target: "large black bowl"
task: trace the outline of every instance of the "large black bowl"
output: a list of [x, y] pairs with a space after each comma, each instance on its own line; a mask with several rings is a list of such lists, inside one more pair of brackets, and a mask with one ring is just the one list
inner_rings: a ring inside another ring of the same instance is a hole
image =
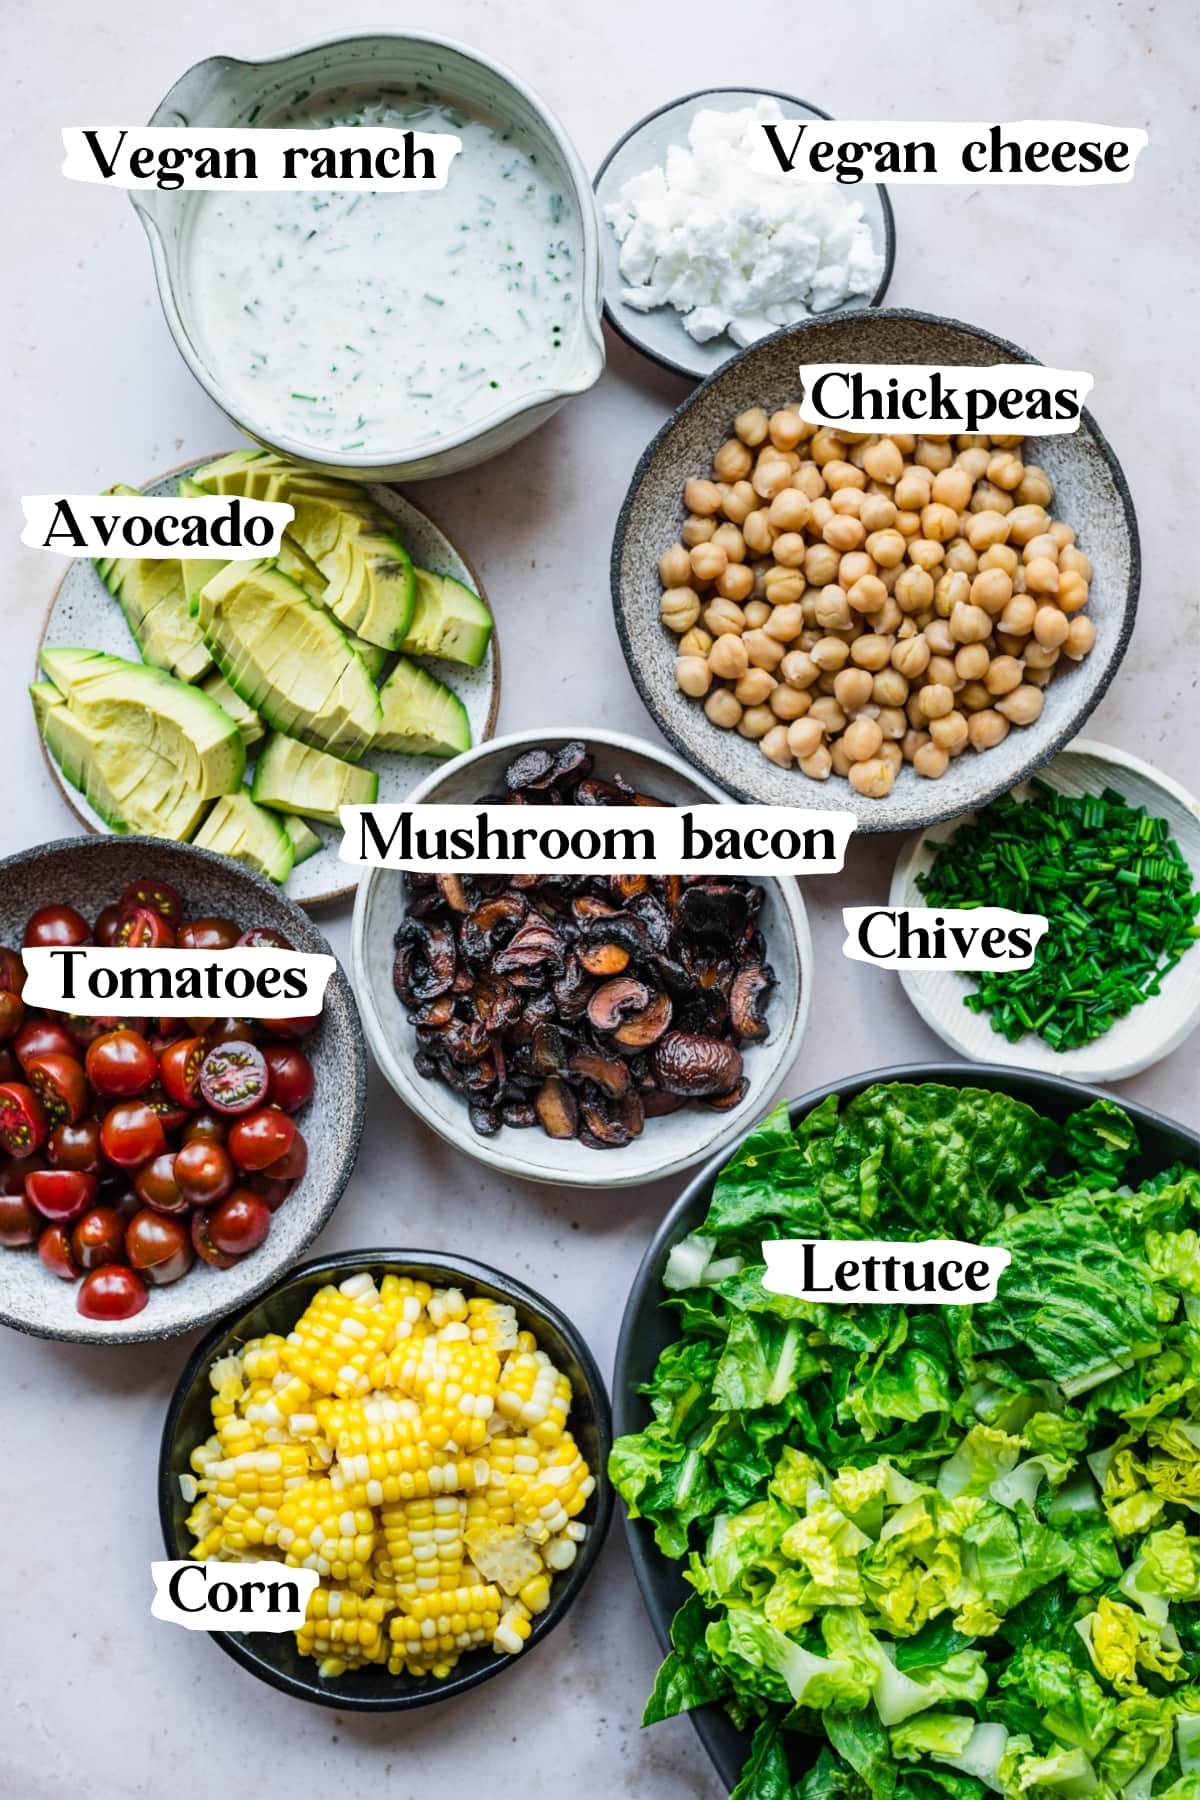
[[[192, 1545], [185, 1521], [191, 1509], [181, 1496], [178, 1477], [189, 1471], [191, 1452], [211, 1435], [209, 1368], [215, 1359], [250, 1339], [272, 1332], [287, 1335], [318, 1288], [364, 1269], [380, 1280], [386, 1273], [451, 1286], [514, 1305], [521, 1329], [528, 1329], [573, 1386], [570, 1429], [597, 1483], [580, 1518], [589, 1531], [570, 1570], [553, 1579], [549, 1605], [537, 1618], [521, 1656], [526, 1658], [558, 1624], [583, 1586], [611, 1523], [613, 1497], [606, 1470], [612, 1438], [611, 1414], [604, 1381], [588, 1347], [573, 1325], [550, 1303], [515, 1280], [487, 1266], [449, 1255], [412, 1250], [367, 1249], [342, 1253], [304, 1264], [237, 1318], [223, 1322], [195, 1350], [180, 1379], [165, 1419], [159, 1462], [158, 1491], [160, 1519], [167, 1553], [173, 1561], [188, 1558]], [[392, 1675], [377, 1666], [351, 1671], [335, 1679], [321, 1679], [315, 1662], [298, 1654], [293, 1634], [213, 1632], [212, 1639], [243, 1668], [287, 1695], [337, 1709], [382, 1713], [422, 1707], [473, 1687], [511, 1666], [515, 1658], [481, 1650], [464, 1655], [447, 1680]]]
[[[739, 1146], [707, 1165], [686, 1188], [663, 1221], [637, 1272], [626, 1307], [614, 1367], [614, 1426], [618, 1436], [643, 1429], [651, 1418], [648, 1402], [637, 1390], [651, 1378], [659, 1353], [678, 1336], [671, 1314], [662, 1308], [661, 1276], [670, 1248], [700, 1224], [708, 1208], [717, 1175]], [[826, 1086], [789, 1102], [789, 1116], [795, 1124], [832, 1094], [847, 1102], [875, 1084], [893, 1082], [925, 1082], [1002, 1091], [1058, 1121], [1096, 1099], [1114, 1098], [1097, 1089], [1056, 1076], [989, 1064], [903, 1064], [865, 1073]], [[643, 1599], [664, 1655], [669, 1647], [669, 1625], [675, 1612], [692, 1591], [683, 1580], [679, 1564], [665, 1558], [655, 1545], [650, 1524], [625, 1518], [627, 1538]], [[1200, 1134], [1120, 1096], [1118, 1101], [1137, 1125], [1143, 1152], [1131, 1175], [1149, 1174], [1179, 1159], [1200, 1164]], [[696, 1709], [689, 1715], [718, 1773], [732, 1789], [750, 1747], [750, 1734], [738, 1730], [719, 1706]]]

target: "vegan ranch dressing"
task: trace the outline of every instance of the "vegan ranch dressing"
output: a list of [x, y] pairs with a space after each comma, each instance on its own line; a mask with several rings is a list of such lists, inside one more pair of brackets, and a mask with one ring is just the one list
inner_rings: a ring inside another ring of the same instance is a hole
[[184, 255], [197, 348], [230, 397], [233, 409], [264, 431], [335, 452], [389, 453], [478, 423], [539, 389], [558, 385], [575, 321], [582, 252], [578, 222], [538, 147], [520, 131], [432, 98], [422, 87], [364, 101], [362, 90], [342, 88], [271, 118], [272, 125], [409, 127], [457, 134], [463, 143], [442, 190], [406, 192], [226, 192], [198, 195], [190, 209]]

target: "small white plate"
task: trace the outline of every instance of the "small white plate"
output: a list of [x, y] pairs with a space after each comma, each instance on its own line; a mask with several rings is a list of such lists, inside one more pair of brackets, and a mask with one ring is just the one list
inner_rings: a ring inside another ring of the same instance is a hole
[[[963, 1001], [977, 986], [972, 974], [937, 971], [901, 971], [899, 979], [920, 1016], [946, 1043], [968, 1059], [1042, 1071], [1096, 1084], [1125, 1079], [1143, 1071], [1178, 1047], [1200, 1022], [1200, 941], [1166, 977], [1161, 993], [1143, 1003], [1090, 1044], [1060, 1054], [1032, 1033], [1012, 1044], [992, 1029], [987, 1015], [968, 1010]], [[1039, 772], [1038, 779], [1060, 792], [1078, 796], [1113, 788], [1129, 803], [1165, 820], [1193, 875], [1193, 886], [1200, 885], [1200, 804], [1177, 783], [1140, 759], [1094, 740], [1080, 738]], [[907, 840], [895, 865], [889, 896], [890, 907], [927, 905], [915, 881], [933, 865], [935, 848], [976, 817], [972, 814], [934, 827]], [[1021, 800], [1029, 795], [1028, 781], [1013, 790]]]
[[[141, 656], [116, 599], [109, 593], [89, 558], [72, 560], [52, 599], [41, 639], [42, 645], [90, 647], [136, 661]], [[488, 600], [477, 573], [433, 520], [394, 487], [365, 483], [374, 502], [397, 518], [400, 537], [416, 564], [455, 578]], [[436, 676], [452, 688], [466, 707], [474, 746], [492, 736], [499, 704], [499, 647], [494, 629], [488, 653], [479, 669], [423, 658]], [[347, 880], [347, 866], [338, 859], [339, 828], [308, 821], [324, 847], [296, 867], [283, 888], [289, 899], [306, 906], [321, 906], [350, 898], [357, 883]], [[368, 751], [362, 765], [379, 772], [379, 803], [400, 803], [431, 773], [434, 758]], [[105, 835], [110, 830], [77, 789], [66, 782], [48, 751], [45, 757], [71, 808], [89, 829]], [[143, 487], [147, 495], [174, 497], [179, 479], [190, 476], [212, 458], [203, 458], [171, 471]]]
[[[784, 102], [789, 119], [829, 119], [828, 113], [793, 96], [767, 89], [741, 87], [701, 90], [664, 105], [631, 127], [609, 152], [595, 175], [594, 186], [600, 221], [604, 316], [611, 327], [636, 349], [670, 370], [694, 378], [709, 376], [740, 349], [726, 333], [701, 344], [685, 331], [681, 315], [671, 306], [642, 312], [622, 302], [621, 293], [628, 285], [619, 268], [620, 245], [604, 214], [605, 206], [617, 200], [625, 181], [665, 162], [668, 148], [686, 146], [691, 123], [698, 110], [737, 111], [765, 98]], [[894, 218], [885, 186], [864, 182], [849, 189], [849, 196], [861, 205], [877, 251], [885, 258], [878, 288], [871, 297], [856, 296], [831, 312], [812, 316], [822, 318], [881, 304], [891, 277], [895, 252]]]

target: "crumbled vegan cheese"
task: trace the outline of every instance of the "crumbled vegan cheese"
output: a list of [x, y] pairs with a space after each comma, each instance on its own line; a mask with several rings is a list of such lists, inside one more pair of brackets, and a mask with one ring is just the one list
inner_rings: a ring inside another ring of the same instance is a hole
[[763, 98], [753, 106], [730, 112], [700, 109], [690, 124], [687, 147], [671, 146], [665, 163], [629, 179], [605, 213], [621, 244], [620, 270], [630, 285], [622, 291], [622, 302], [643, 312], [669, 304], [683, 315], [684, 328], [700, 343], [727, 332], [739, 346], [876, 289], [884, 264], [860, 205], [832, 186], [752, 170], [749, 161], [760, 122], [785, 117], [778, 102]]

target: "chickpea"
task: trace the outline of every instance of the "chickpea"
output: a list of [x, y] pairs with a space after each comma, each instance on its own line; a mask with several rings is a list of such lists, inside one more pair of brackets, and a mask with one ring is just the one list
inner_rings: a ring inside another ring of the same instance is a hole
[[885, 740], [880, 749], [880, 758], [886, 762], [891, 770], [893, 779], [899, 774], [903, 766], [903, 756], [898, 742], [893, 740]]
[[871, 798], [884, 798], [890, 793], [895, 777], [895, 771], [890, 760], [877, 755], [871, 759], [853, 762], [848, 772], [849, 783], [858, 793]]
[[787, 728], [781, 724], [775, 724], [759, 739], [759, 747], [766, 758], [781, 767], [787, 768], [791, 766], [792, 758], [787, 739]]
[[918, 567], [906, 567], [899, 575], [893, 589], [893, 596], [904, 612], [915, 613], [929, 606], [933, 600], [935, 584], [929, 571]]
[[793, 755], [801, 761], [822, 747], [824, 739], [824, 728], [819, 721], [809, 717], [795, 721], [789, 726], [787, 734], [789, 747]]
[[722, 502], [721, 492], [716, 483], [710, 480], [694, 478], [686, 482], [684, 489], [684, 503], [692, 514], [704, 516], [714, 514], [721, 510]]
[[914, 459], [921, 466], [935, 472], [941, 472], [949, 467], [953, 459], [953, 451], [948, 441], [925, 435], [920, 438], [914, 452]]
[[1002, 655], [993, 659], [984, 677], [984, 682], [989, 694], [993, 696], [1002, 696], [1015, 690], [1020, 685], [1023, 678], [1022, 666], [1019, 660], [1010, 655]]
[[825, 632], [850, 629], [853, 621], [848, 599], [843, 590], [834, 583], [821, 589], [814, 607], [816, 621]]
[[943, 563], [945, 554], [943, 546], [933, 540], [925, 538], [916, 538], [908, 542], [908, 556], [912, 564], [928, 573], [932, 573]]
[[875, 533], [888, 530], [893, 524], [897, 509], [889, 496], [868, 492], [863, 498], [859, 513], [860, 519], [868, 533]]
[[1022, 479], [1016, 491], [1016, 497], [1020, 505], [1037, 505], [1045, 508], [1049, 507], [1054, 495], [1053, 485], [1049, 477], [1041, 467], [1026, 463]]
[[1008, 450], [1000, 450], [990, 458], [986, 471], [986, 479], [1000, 490], [1011, 493], [1016, 491], [1024, 477], [1024, 466], [1019, 456]]
[[1012, 580], [1009, 574], [1001, 568], [991, 567], [980, 571], [970, 585], [970, 602], [977, 609], [990, 616], [998, 616], [1002, 614], [1012, 597]]
[[873, 695], [873, 678], [869, 671], [856, 667], [842, 669], [835, 677], [833, 689], [835, 697], [846, 713], [853, 715], [871, 703]]
[[931, 653], [930, 646], [925, 636], [916, 636], [897, 642], [891, 653], [891, 665], [909, 681], [918, 680], [928, 666]]
[[768, 422], [768, 431], [772, 444], [782, 450], [793, 450], [809, 433], [811, 429], [794, 409], [784, 408], [773, 413]]
[[795, 487], [787, 486], [772, 498], [767, 509], [769, 524], [778, 531], [786, 533], [801, 532], [810, 519], [813, 502]]
[[883, 733], [876, 720], [865, 717], [853, 720], [844, 733], [840, 741], [850, 762], [854, 763], [866, 761], [877, 756], [883, 741]]
[[847, 601], [852, 610], [860, 614], [878, 614], [888, 600], [888, 593], [884, 583], [875, 575], [864, 575], [847, 591]]
[[1043, 693], [1037, 685], [1023, 684], [997, 701], [996, 708], [1011, 724], [1026, 725], [1035, 721], [1040, 715], [1043, 705]]
[[704, 703], [704, 711], [711, 724], [725, 730], [733, 729], [738, 723], [742, 715], [742, 707], [730, 688], [716, 688], [710, 692]]
[[868, 633], [857, 638], [850, 646], [850, 656], [856, 665], [873, 673], [877, 673], [887, 667], [890, 661], [892, 649], [892, 640], [886, 636]]
[[1034, 621], [1033, 634], [1039, 645], [1049, 649], [1056, 649], [1066, 641], [1069, 629], [1069, 622], [1066, 616], [1057, 606], [1044, 605], [1038, 608]]
[[740, 480], [723, 489], [722, 509], [727, 519], [740, 527], [746, 518], [758, 506], [758, 497], [749, 481]]
[[969, 543], [976, 552], [985, 550], [994, 544], [1007, 542], [1009, 528], [1007, 519], [999, 512], [992, 509], [984, 508], [973, 512], [969, 517], [966, 528], [966, 535]]
[[958, 509], [936, 502], [931, 502], [921, 509], [921, 527], [924, 538], [940, 544], [945, 544], [958, 535]]
[[693, 574], [697, 581], [707, 584], [712, 582], [723, 573], [729, 563], [726, 551], [720, 545], [713, 543], [701, 543], [692, 549], [690, 561]]
[[965, 538], [955, 538], [946, 549], [945, 566], [948, 570], [965, 573], [971, 577], [977, 572], [980, 558]]
[[765, 411], [761, 408], [755, 407], [744, 411], [738, 415], [734, 422], [734, 434], [741, 442], [753, 448], [757, 447], [763, 443], [768, 433], [768, 420]]
[[939, 617], [948, 619], [955, 605], [968, 601], [971, 593], [971, 581], [964, 572], [955, 571], [941, 576], [935, 586], [933, 596], [934, 609]]
[[830, 755], [833, 774], [843, 779], [848, 778], [851, 766], [851, 759], [846, 751], [844, 738], [837, 738], [829, 743], [828, 747]]
[[727, 440], [722, 444], [713, 457], [713, 471], [717, 479], [732, 483], [747, 478], [755, 462], [750, 450], [745, 443], [735, 437]]
[[755, 492], [765, 499], [770, 499], [790, 484], [793, 471], [787, 460], [777, 453], [771, 454], [763, 451], [755, 465], [751, 479]]
[[902, 707], [891, 707], [885, 706], [880, 708], [876, 721], [880, 728], [884, 740], [900, 742], [908, 728], [907, 717]]
[[769, 637], [785, 644], [791, 643], [801, 632], [804, 624], [802, 607], [798, 604], [775, 605], [770, 616], [763, 629]]
[[772, 610], [772, 605], [764, 599], [754, 599], [743, 608], [746, 629], [750, 630], [763, 628], [770, 617]]
[[737, 681], [746, 673], [750, 660], [745, 638], [730, 633], [716, 638], [707, 658], [707, 665], [713, 675], [726, 680]]
[[835, 515], [823, 526], [822, 535], [825, 543], [840, 553], [859, 548], [865, 540], [866, 533], [859, 519], [846, 515]]
[[1089, 558], [1072, 543], [1062, 547], [1059, 554], [1059, 567], [1061, 572], [1072, 572], [1078, 574], [1085, 583], [1090, 583], [1093, 577], [1093, 569]]
[[1049, 527], [1049, 534], [1059, 551], [1069, 546], [1074, 546], [1076, 535], [1074, 527], [1064, 521], [1054, 520]]
[[1034, 560], [1044, 558], [1057, 564], [1058, 546], [1049, 530], [1028, 539], [1022, 550], [1022, 561], [1027, 565]]
[[1032, 631], [1037, 609], [1036, 603], [1026, 595], [1022, 594], [1013, 597], [1005, 607], [997, 622], [997, 629], [1015, 637], [1022, 637]]
[[891, 527], [871, 533], [865, 541], [865, 550], [877, 566], [883, 569], [898, 568], [903, 561], [906, 553], [906, 541], [900, 533]]
[[1060, 650], [1057, 646], [1051, 647], [1043, 646], [1034, 640], [1026, 644], [1022, 658], [1027, 678], [1034, 672], [1047, 672], [1053, 668], [1059, 659]]
[[912, 762], [915, 772], [928, 779], [939, 779], [944, 775], [949, 765], [949, 754], [940, 746], [930, 740], [917, 748], [912, 757]]
[[954, 667], [959, 677], [965, 682], [983, 680], [990, 665], [991, 658], [985, 644], [980, 640], [965, 645], [957, 651], [954, 660]]
[[799, 767], [805, 775], [814, 780], [823, 781], [828, 778], [832, 770], [832, 759], [829, 751], [822, 745], [809, 755], [798, 759]]
[[844, 640], [831, 635], [820, 638], [814, 645], [808, 654], [820, 673], [836, 673], [846, 665], [850, 655], [850, 647]]
[[1063, 650], [1066, 656], [1075, 661], [1082, 660], [1093, 648], [1096, 636], [1095, 626], [1089, 618], [1080, 614], [1069, 619], [1068, 633], [1063, 645]]
[[797, 569], [803, 567], [807, 548], [803, 535], [799, 532], [785, 532], [776, 537], [773, 546], [773, 555], [777, 564], [787, 568]]
[[706, 659], [714, 641], [712, 635], [701, 626], [697, 625], [685, 633], [680, 640], [677, 653], [682, 656], [699, 656]]
[[876, 633], [880, 635], [893, 636], [907, 620], [890, 593], [883, 606], [871, 622]]
[[746, 627], [747, 622], [745, 613], [737, 604], [725, 599], [712, 600], [704, 609], [702, 622], [715, 639], [727, 634], [740, 635]]
[[906, 540], [913, 538], [919, 534], [920, 526], [920, 515], [918, 510], [904, 509], [898, 509], [894, 523], [894, 527]]
[[816, 463], [811, 461], [801, 463], [798, 469], [794, 471], [789, 485], [812, 500], [822, 497], [827, 489], [824, 478]]
[[926, 676], [928, 682], [944, 686], [956, 694], [963, 684], [963, 679], [959, 674], [953, 658], [935, 655], [931, 656]]
[[746, 649], [750, 662], [756, 666], [773, 672], [779, 665], [784, 655], [784, 645], [768, 634], [765, 628], [755, 628], [746, 632], [741, 640]]
[[882, 707], [901, 707], [908, 696], [909, 684], [906, 678], [890, 664], [872, 674], [871, 702], [875, 705]]
[[870, 445], [864, 450], [862, 460], [863, 469], [874, 480], [893, 487], [903, 474], [904, 463], [902, 454], [893, 441], [882, 437], [876, 444]]
[[932, 502], [940, 506], [948, 507], [958, 514], [966, 510], [973, 490], [972, 476], [960, 465], [952, 465], [936, 473], [932, 482], [931, 495]]
[[811, 503], [811, 510], [808, 528], [813, 535], [822, 534], [827, 523], [836, 516], [830, 498], [819, 498]]
[[991, 616], [981, 607], [968, 602], [955, 604], [949, 620], [951, 633], [957, 644], [983, 643], [992, 633]]
[[715, 518], [696, 515], [689, 515], [682, 528], [681, 535], [684, 545], [690, 549], [709, 541], [717, 530]]
[[[812, 686], [817, 680], [821, 672], [821, 666], [814, 656], [801, 650], [792, 650], [785, 655], [779, 667], [780, 676], [793, 689], [804, 690]], [[839, 645], [840, 649], [845, 650], [845, 646]]]
[[828, 734], [842, 732], [847, 723], [846, 714], [834, 696], [830, 695], [820, 695], [813, 703], [808, 716], [822, 725]]
[[772, 565], [766, 572], [764, 583], [764, 597], [770, 606], [789, 606], [801, 603], [807, 587], [801, 571], [788, 569], [778, 565]]
[[904, 760], [912, 761], [918, 749], [931, 742], [928, 732], [910, 728], [904, 735], [901, 741], [901, 750]]
[[776, 720], [769, 708], [763, 705], [745, 707], [736, 728], [740, 735], [753, 740], [759, 740], [775, 727]]
[[729, 561], [739, 563], [746, 560], [746, 545], [742, 534], [738, 527], [728, 521], [717, 526], [710, 543], [724, 550]]
[[835, 459], [825, 465], [822, 472], [827, 485], [832, 490], [854, 489], [860, 491], [866, 488], [866, 477], [863, 470], [848, 461]]
[[971, 746], [977, 751], [984, 751], [998, 746], [1007, 735], [1010, 728], [1009, 721], [1000, 713], [991, 707], [974, 713], [968, 721], [968, 736]]
[[971, 680], [964, 683], [956, 694], [956, 702], [958, 710], [970, 714], [990, 707], [992, 698], [983, 682], [979, 680]]
[[1011, 494], [985, 479], [978, 483], [968, 508], [968, 514], [988, 510], [993, 511], [1001, 515], [1006, 515], [1015, 509], [1015, 502]]
[[956, 755], [967, 746], [969, 732], [968, 721], [961, 711], [955, 710], [943, 717], [932, 720], [929, 727], [932, 742], [952, 756]]
[[771, 693], [777, 684], [775, 677], [765, 669], [751, 666], [736, 683], [734, 690], [736, 696], [743, 706], [759, 706], [767, 702]]
[[1036, 557], [1026, 562], [1025, 569], [1025, 582], [1027, 591], [1036, 594], [1057, 594], [1059, 587], [1059, 572], [1056, 560], [1046, 557]]
[[691, 568], [689, 552], [683, 544], [679, 543], [670, 547], [659, 559], [659, 574], [664, 587], [681, 587], [689, 584], [691, 577]]
[[719, 596], [738, 602], [748, 599], [754, 590], [755, 582], [754, 573], [745, 562], [731, 561], [713, 584]]
[[774, 531], [770, 524], [768, 511], [764, 508], [758, 508], [748, 513], [743, 521], [741, 528], [744, 542], [749, 552], [759, 556], [764, 555], [770, 551], [774, 535]]
[[836, 580], [841, 555], [831, 546], [821, 543], [809, 546], [804, 560], [804, 572], [809, 585], [818, 588], [822, 588]]
[[932, 654], [952, 657], [956, 652], [958, 645], [951, 632], [949, 621], [938, 618], [931, 621], [924, 629], [924, 638]]
[[680, 586], [665, 589], [660, 596], [660, 618], [668, 629], [678, 634], [688, 631], [696, 622], [700, 613], [700, 598], [691, 587]]
[[934, 682], [924, 686], [916, 696], [918, 714], [927, 722], [948, 715], [954, 708], [954, 694], [948, 685]]
[[1076, 612], [1086, 604], [1089, 592], [1088, 583], [1080, 573], [1072, 569], [1059, 574], [1057, 598], [1059, 608], [1068, 613]]
[[932, 474], [919, 466], [908, 465], [894, 488], [894, 499], [898, 508], [918, 513], [929, 503], [932, 485]]
[[813, 436], [810, 447], [810, 453], [813, 461], [821, 467], [830, 462], [842, 460], [844, 445], [838, 435], [827, 427], [820, 427]]
[[1049, 516], [1043, 507], [1037, 505], [1023, 504], [1016, 507], [1009, 517], [1009, 542], [1020, 547], [1025, 545], [1032, 537], [1045, 533], [1050, 525]]

